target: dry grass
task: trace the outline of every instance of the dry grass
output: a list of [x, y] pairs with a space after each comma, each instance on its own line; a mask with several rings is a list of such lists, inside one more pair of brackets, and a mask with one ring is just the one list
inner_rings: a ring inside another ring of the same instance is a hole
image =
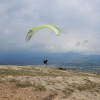
[[92, 92], [96, 90], [97, 91], [99, 92], [100, 91], [96, 89], [99, 87], [100, 87], [100, 84], [89, 81], [91, 80], [86, 80], [88, 81], [84, 84], [83, 85], [79, 85], [77, 88], [80, 92], [83, 91], [88, 91]]
[[[92, 100], [95, 100], [99, 100], [100, 96], [100, 75], [96, 74], [94, 74], [78, 72], [64, 70], [60, 70], [55, 68], [31, 67], [25, 67], [19, 66], [21, 67], [16, 66], [10, 67], [4, 66], [6, 67], [0, 67], [0, 100], [67, 100], [65, 99], [72, 100], [82, 100], [81, 98], [81, 94], [83, 99], [84, 100], [91, 100], [89, 97], [91, 95], [92, 98], [96, 98]], [[83, 96], [83, 92], [85, 94], [86, 92], [87, 96]]]
[[64, 95], [63, 97], [66, 98], [70, 96], [71, 96], [74, 91], [74, 89], [68, 88], [67, 88], [63, 90], [62, 91]]

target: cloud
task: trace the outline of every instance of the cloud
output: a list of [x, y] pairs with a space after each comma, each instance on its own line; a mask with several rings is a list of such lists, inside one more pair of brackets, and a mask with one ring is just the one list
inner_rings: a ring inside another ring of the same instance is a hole
[[80, 45], [80, 42], [77, 42], [76, 44], [77, 46]]
[[[4, 49], [9, 50], [13, 50], [17, 49], [30, 50], [30, 49], [34, 51], [35, 50], [39, 51], [43, 50], [51, 52], [67, 52], [72, 51], [79, 52], [87, 54], [100, 54], [100, 50], [99, 46], [100, 42], [100, 27], [100, 5], [100, 0], [95, 0], [97, 1], [91, 0], [64, 0], [53, 0], [49, 1], [43, 0], [19, 0], [21, 1], [15, 0], [8, 0], [10, 1], [4, 0], [0, 0], [0, 33], [1, 37], [0, 42], [0, 48], [1, 46], [3, 51]], [[56, 26], [60, 29], [61, 33], [61, 35], [57, 37], [54, 35], [52, 31], [48, 30], [47, 29], [37, 33], [32, 38], [27, 44], [25, 41], [25, 37], [28, 31], [32, 28], [38, 25], [42, 25], [44, 24], [51, 24]]]
[[9, 29], [5, 29], [7, 30], [4, 30], [4, 34], [11, 34], [13, 32]]
[[77, 42], [76, 45], [77, 46], [84, 45], [88, 43], [88, 40], [85, 40], [81, 42]]
[[84, 44], [88, 43], [88, 40], [84, 40], [86, 41], [83, 41], [83, 45]]

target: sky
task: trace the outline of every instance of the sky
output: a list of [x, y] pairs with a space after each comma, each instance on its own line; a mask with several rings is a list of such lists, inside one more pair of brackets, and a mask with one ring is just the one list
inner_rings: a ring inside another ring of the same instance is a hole
[[[65, 52], [63, 53], [70, 52], [75, 52], [89, 55], [90, 54], [100, 54], [100, 0], [0, 0], [0, 52], [26, 51], [31, 52], [36, 52], [34, 51], [43, 52], [41, 51], [50, 52]], [[44, 29], [34, 34], [30, 41], [26, 43], [25, 39], [27, 32], [34, 27], [40, 25], [44, 25], [47, 24], [53, 25], [59, 28], [61, 35], [57, 36], [49, 29]]]

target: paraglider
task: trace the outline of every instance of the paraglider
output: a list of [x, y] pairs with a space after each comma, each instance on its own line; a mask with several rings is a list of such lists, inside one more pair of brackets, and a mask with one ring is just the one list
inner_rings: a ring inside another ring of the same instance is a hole
[[[35, 32], [42, 30], [40, 29], [44, 29], [47, 28], [52, 30], [53, 32], [54, 33], [58, 36], [60, 34], [60, 30], [55, 26], [51, 25], [40, 25], [42, 26], [37, 26], [33, 28], [30, 30], [29, 31], [26, 36], [26, 41], [28, 42], [30, 40], [34, 33], [37, 33]], [[48, 63], [47, 65], [48, 60], [46, 59], [42, 61], [44, 62], [42, 63], [46, 64], [47, 67]]]
[[27, 43], [31, 38], [33, 35], [33, 34], [42, 29], [47, 28], [51, 29], [57, 36], [60, 34], [60, 30], [56, 27], [51, 25], [44, 25], [40, 26], [37, 26], [33, 28], [27, 33], [26, 38]]
[[45, 63], [47, 68], [48, 63], [47, 65], [48, 59], [44, 59], [43, 61], [44, 65]]

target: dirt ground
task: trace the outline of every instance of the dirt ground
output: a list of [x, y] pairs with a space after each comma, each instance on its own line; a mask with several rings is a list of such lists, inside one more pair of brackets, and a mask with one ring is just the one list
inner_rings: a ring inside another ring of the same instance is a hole
[[0, 65], [0, 100], [100, 100], [100, 74], [95, 74], [78, 72], [58, 69], [54, 68], [49, 68], [30, 66], [10, 66]]

